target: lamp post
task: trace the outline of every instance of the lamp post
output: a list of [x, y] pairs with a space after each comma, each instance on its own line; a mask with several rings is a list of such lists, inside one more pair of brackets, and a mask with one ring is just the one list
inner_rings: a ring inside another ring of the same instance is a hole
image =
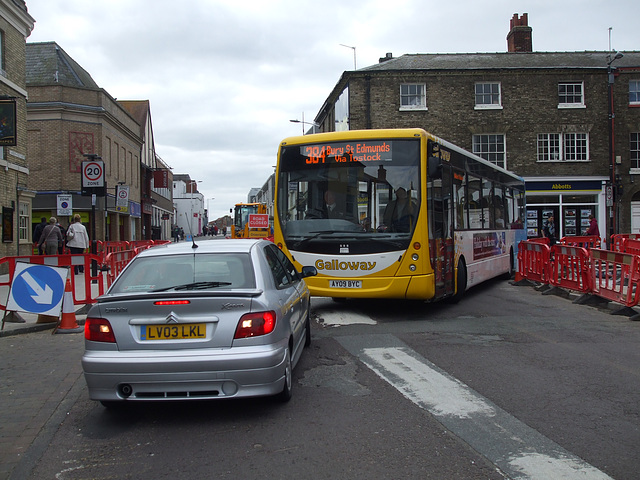
[[609, 237], [618, 232], [619, 202], [619, 198], [622, 193], [622, 186], [620, 185], [619, 176], [616, 176], [615, 169], [615, 161], [614, 122], [615, 118], [613, 89], [614, 83], [614, 67], [611, 66], [613, 62], [623, 57], [623, 54], [618, 52], [611, 52], [607, 57], [608, 95], [608, 111], [609, 159], [610, 181], [613, 196], [610, 214], [610, 226]]
[[294, 119], [289, 120], [290, 122], [295, 123], [300, 123], [302, 126], [302, 134], [305, 135], [305, 129], [304, 125], [308, 125], [312, 126], [314, 130], [315, 131], [312, 132], [316, 134], [315, 129], [319, 127], [318, 123], [312, 122], [305, 122], [304, 119], [304, 112], [302, 112], [302, 120]]
[[341, 46], [352, 49], [353, 50], [354, 62], [354, 70], [357, 70], [356, 61], [356, 47], [354, 46], [350, 46], [342, 44], [339, 45]]

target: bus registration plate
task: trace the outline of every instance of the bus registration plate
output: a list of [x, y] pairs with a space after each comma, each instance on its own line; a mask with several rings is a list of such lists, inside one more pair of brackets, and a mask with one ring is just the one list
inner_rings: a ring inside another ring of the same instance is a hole
[[355, 288], [359, 289], [362, 288], [362, 282], [359, 280], [330, 280], [330, 288], [343, 288], [341, 289], [350, 288]]

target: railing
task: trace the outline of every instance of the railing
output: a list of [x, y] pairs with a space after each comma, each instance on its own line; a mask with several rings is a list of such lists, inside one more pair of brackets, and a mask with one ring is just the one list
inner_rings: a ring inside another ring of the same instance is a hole
[[518, 254], [518, 277], [527, 280], [565, 289], [593, 295], [618, 303], [626, 307], [637, 306], [640, 300], [640, 235], [621, 235], [612, 237], [612, 245], [619, 250], [611, 251], [596, 248], [600, 243], [599, 237], [565, 237], [552, 247], [548, 247], [543, 239], [532, 239], [520, 242]]

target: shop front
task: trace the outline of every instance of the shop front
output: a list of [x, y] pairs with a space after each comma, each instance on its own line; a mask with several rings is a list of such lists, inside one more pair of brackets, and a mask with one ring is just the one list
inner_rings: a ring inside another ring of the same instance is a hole
[[608, 179], [604, 177], [550, 178], [525, 178], [526, 188], [527, 217], [526, 222], [528, 238], [541, 237], [544, 223], [549, 216], [553, 213], [557, 231], [557, 237], [584, 235], [590, 223], [589, 216], [593, 214], [598, 223], [601, 236], [604, 242], [606, 237], [607, 213], [605, 187]]

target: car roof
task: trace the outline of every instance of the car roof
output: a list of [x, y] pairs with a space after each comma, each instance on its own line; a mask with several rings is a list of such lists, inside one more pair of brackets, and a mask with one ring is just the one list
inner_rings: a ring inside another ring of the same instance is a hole
[[[271, 243], [261, 239], [232, 239], [206, 240], [198, 241], [196, 238], [195, 242], [190, 241], [186, 241], [178, 243], [171, 243], [152, 247], [141, 252], [138, 256], [143, 257], [171, 255], [192, 254], [219, 253], [249, 253], [254, 246], [261, 244], [266, 244]], [[198, 246], [194, 249], [194, 244]]]

